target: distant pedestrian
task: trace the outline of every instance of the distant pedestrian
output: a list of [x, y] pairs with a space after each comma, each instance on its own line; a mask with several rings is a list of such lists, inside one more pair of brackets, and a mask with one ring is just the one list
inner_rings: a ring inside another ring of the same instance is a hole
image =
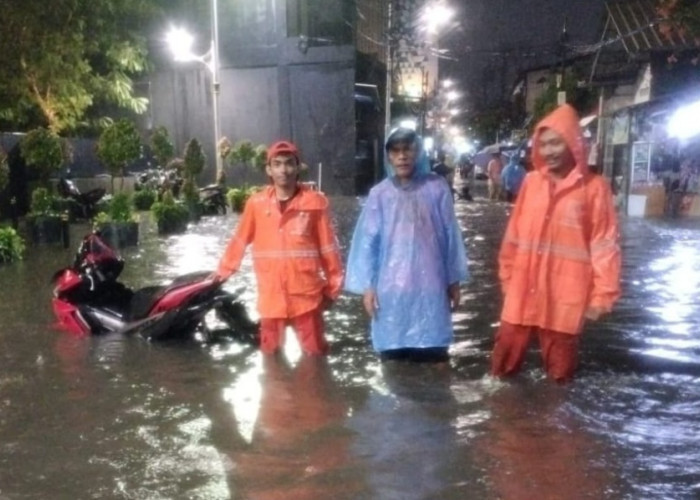
[[445, 182], [429, 172], [429, 164], [419, 136], [410, 129], [397, 129], [390, 134], [386, 143], [387, 177], [371, 190], [355, 228], [348, 259], [346, 290], [363, 295], [363, 304], [371, 320], [371, 334], [373, 346], [383, 360], [405, 359], [419, 361], [443, 362], [448, 360], [448, 348], [454, 338], [451, 313], [460, 303], [460, 283], [467, 279], [467, 264], [463, 238], [455, 216], [452, 196]]
[[221, 260], [216, 273], [220, 279], [226, 280], [239, 269], [246, 248], [252, 243], [252, 257], [258, 288], [258, 308], [261, 318], [261, 351], [266, 354], [276, 353], [283, 344], [286, 326], [291, 324], [305, 354], [326, 354], [328, 350], [322, 314], [338, 296], [342, 288], [343, 272], [339, 249], [330, 218], [328, 200], [323, 194], [299, 183], [301, 165], [298, 148], [292, 142], [280, 141], [270, 146], [267, 152], [266, 172], [271, 181], [271, 185], [252, 195], [246, 203], [242, 216]]
[[449, 166], [446, 162], [446, 154], [442, 151], [440, 151], [437, 156], [437, 162], [432, 166], [431, 170], [438, 175], [444, 178], [448, 185], [454, 197], [454, 190], [453, 186], [454, 180], [454, 169]]
[[594, 321], [610, 311], [620, 294], [620, 250], [618, 244], [618, 227], [610, 189], [603, 178], [588, 171], [578, 116], [572, 107], [564, 104], [538, 123], [533, 140], [533, 171], [526, 176], [509, 221], [499, 254], [499, 273], [504, 299], [500, 325], [496, 335], [491, 371], [496, 376], [514, 375], [520, 370], [532, 335], [538, 334], [545, 371], [549, 377], [559, 382], [571, 380], [577, 365], [579, 336], [586, 320]]
[[527, 172], [521, 163], [521, 160], [518, 153], [516, 152], [502, 171], [501, 178], [501, 183], [506, 201], [513, 203], [515, 200], [520, 189], [522, 183]]
[[499, 151], [492, 154], [492, 158], [487, 165], [488, 188], [489, 200], [500, 200], [502, 195], [501, 190], [501, 175], [503, 167], [501, 156], [501, 152]]

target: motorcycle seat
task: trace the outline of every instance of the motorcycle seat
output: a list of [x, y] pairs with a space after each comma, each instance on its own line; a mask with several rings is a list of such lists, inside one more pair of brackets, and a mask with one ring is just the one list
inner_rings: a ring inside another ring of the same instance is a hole
[[171, 284], [163, 286], [151, 286], [139, 289], [134, 293], [129, 306], [129, 320], [134, 321], [146, 318], [153, 307], [163, 296], [173, 289], [177, 288], [201, 281], [211, 274], [210, 272], [197, 272], [181, 276], [173, 280]]
[[129, 312], [128, 316], [130, 321], [140, 320], [146, 317], [153, 306], [164, 294], [168, 287], [162, 286], [150, 286], [138, 290], [134, 293], [129, 305]]

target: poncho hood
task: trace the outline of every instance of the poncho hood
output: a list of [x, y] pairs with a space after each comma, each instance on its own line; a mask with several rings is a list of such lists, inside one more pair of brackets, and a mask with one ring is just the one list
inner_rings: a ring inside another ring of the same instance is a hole
[[536, 127], [533, 137], [532, 146], [532, 156], [534, 168], [543, 173], [546, 171], [546, 165], [544, 160], [540, 154], [538, 145], [540, 135], [544, 129], [552, 129], [563, 137], [575, 160], [575, 165], [574, 170], [583, 175], [587, 174], [589, 171], [587, 163], [586, 148], [582, 131], [579, 122], [579, 116], [573, 107], [567, 104], [564, 104], [556, 109], [540, 121]]
[[430, 165], [428, 157], [424, 149], [422, 137], [416, 133], [408, 129], [402, 128], [395, 128], [388, 135], [385, 142], [385, 147], [384, 164], [386, 176], [393, 179], [396, 174], [394, 169], [389, 160], [389, 156], [387, 150], [387, 146], [391, 141], [395, 140], [399, 137], [406, 135], [413, 132], [412, 136], [415, 138], [414, 142], [416, 146], [416, 155], [415, 166], [412, 178], [416, 179], [430, 173]]

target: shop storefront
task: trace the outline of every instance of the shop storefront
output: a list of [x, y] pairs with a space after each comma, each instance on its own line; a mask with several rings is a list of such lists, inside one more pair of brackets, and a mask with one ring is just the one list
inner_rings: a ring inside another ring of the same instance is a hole
[[691, 108], [698, 98], [676, 97], [659, 99], [622, 109], [612, 116], [606, 135], [609, 169], [612, 185], [619, 207], [631, 216], [657, 217], [664, 216], [700, 216], [700, 119], [700, 109]]

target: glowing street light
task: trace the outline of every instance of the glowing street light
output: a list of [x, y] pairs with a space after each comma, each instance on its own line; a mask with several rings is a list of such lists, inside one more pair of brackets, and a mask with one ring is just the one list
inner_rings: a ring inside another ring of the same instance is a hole
[[214, 133], [214, 147], [216, 167], [216, 182], [221, 182], [223, 178], [223, 162], [218, 150], [219, 143], [221, 136], [220, 128], [219, 105], [220, 82], [219, 77], [218, 32], [218, 17], [217, 0], [212, 0], [211, 4], [212, 20], [212, 37], [209, 51], [203, 55], [197, 55], [192, 52], [194, 37], [183, 28], [172, 27], [166, 35], [166, 41], [175, 61], [180, 62], [196, 61], [205, 65], [212, 75], [212, 86]]
[[454, 11], [450, 8], [440, 3], [427, 6], [425, 9], [422, 17], [425, 24], [426, 30], [430, 33], [435, 33], [442, 26], [448, 23], [454, 15]]
[[682, 140], [687, 139], [695, 135], [700, 134], [700, 125], [698, 122], [697, 117], [700, 110], [700, 101], [698, 101], [677, 109], [669, 120], [667, 126], [668, 135]]

